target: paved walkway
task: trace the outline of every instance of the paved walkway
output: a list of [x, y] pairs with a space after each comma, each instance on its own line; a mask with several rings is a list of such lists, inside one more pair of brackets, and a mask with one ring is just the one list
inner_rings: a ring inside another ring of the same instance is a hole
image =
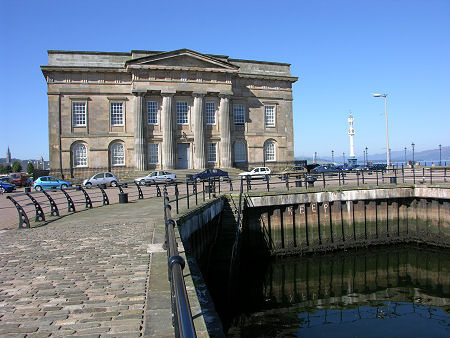
[[[173, 336], [174, 332], [171, 324], [170, 287], [167, 277], [167, 255], [161, 248], [164, 237], [162, 198], [153, 198], [124, 204], [110, 205], [72, 214], [38, 228], [0, 231], [0, 336], [84, 336]], [[186, 282], [194, 317], [201, 312], [192, 281], [188, 276]], [[202, 316], [198, 316], [194, 322], [199, 335], [207, 335]], [[187, 266], [184, 273], [189, 276], [189, 270]]]

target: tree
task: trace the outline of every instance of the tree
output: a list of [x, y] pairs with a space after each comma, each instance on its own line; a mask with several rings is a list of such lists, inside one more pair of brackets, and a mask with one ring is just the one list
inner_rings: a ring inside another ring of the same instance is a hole
[[5, 174], [6, 173], [5, 170], [5, 165], [4, 167], [1, 163], [0, 165], [0, 174]]
[[8, 174], [12, 172], [12, 169], [10, 165], [7, 165], [3, 167], [3, 172], [1, 173], [5, 174]]
[[12, 167], [12, 172], [20, 172], [22, 171], [22, 167], [20, 163], [21, 162], [15, 161], [14, 160]]
[[28, 162], [26, 170], [28, 174], [33, 174], [34, 168], [33, 164], [30, 162]]

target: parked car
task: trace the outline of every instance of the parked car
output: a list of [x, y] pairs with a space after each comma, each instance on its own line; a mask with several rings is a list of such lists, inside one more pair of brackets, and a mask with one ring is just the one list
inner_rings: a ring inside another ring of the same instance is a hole
[[27, 175], [24, 173], [19, 172], [17, 173], [11, 173], [7, 176], [10, 177], [15, 185], [20, 187], [25, 186], [27, 186]]
[[250, 176], [251, 178], [252, 179], [265, 178], [266, 176], [271, 174], [271, 172], [270, 168], [266, 167], [257, 167], [250, 170], [252, 171], [240, 173], [239, 176]]
[[305, 173], [307, 173], [307, 169], [301, 166], [295, 166], [286, 169], [281, 172], [280, 173], [279, 178], [282, 180], [286, 180], [286, 178], [288, 174], [294, 176], [297, 174], [299, 175]]
[[33, 184], [33, 188], [37, 191], [40, 191], [44, 189], [64, 189], [73, 185], [69, 181], [59, 180], [58, 178], [50, 176], [41, 176], [43, 177], [39, 177]]
[[373, 164], [369, 166], [370, 170], [376, 170], [381, 171], [379, 170], [383, 171], [387, 169], [387, 165], [385, 164], [379, 163], [375, 163], [377, 164]]
[[0, 180], [0, 193], [9, 192], [7, 193], [13, 192], [16, 188], [15, 184], [12, 184], [5, 180]]
[[176, 179], [176, 175], [172, 173], [164, 171], [153, 171], [146, 176], [134, 179], [135, 182], [141, 185], [150, 184], [161, 183], [174, 182]]
[[311, 173], [316, 174], [320, 174], [324, 173], [330, 175], [336, 174], [339, 170], [336, 167], [327, 165], [322, 165], [317, 167], [311, 170]]
[[11, 178], [7, 176], [3, 176], [5, 177], [0, 177], [0, 181], [2, 182], [6, 182], [7, 183], [15, 185], [14, 184], [12, 178]]
[[119, 181], [117, 177], [113, 174], [110, 172], [101, 172], [103, 173], [98, 173], [94, 175], [90, 178], [89, 179], [85, 179], [82, 184], [87, 187], [99, 185], [104, 184], [109, 185], [113, 187], [117, 186]]
[[189, 180], [195, 180], [200, 181], [207, 180], [210, 178], [218, 178], [222, 180], [227, 179], [225, 180], [229, 180], [229, 177], [228, 172], [224, 171], [220, 169], [207, 169], [199, 173], [192, 175], [189, 174], [185, 177]]

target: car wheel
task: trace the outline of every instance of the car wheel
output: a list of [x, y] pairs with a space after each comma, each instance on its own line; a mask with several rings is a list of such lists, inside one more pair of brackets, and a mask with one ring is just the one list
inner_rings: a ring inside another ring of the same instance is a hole
[[112, 181], [111, 184], [112, 187], [117, 187], [117, 185], [118, 185], [116, 181]]
[[36, 192], [37, 191], [42, 191], [42, 187], [38, 185], [35, 187]]
[[68, 186], [66, 184], [62, 184], [61, 187], [61, 189], [66, 189]]
[[92, 187], [92, 183], [90, 182], [88, 182], [84, 185], [88, 188], [91, 188]]
[[140, 180], [139, 184], [142, 186], [144, 186], [146, 182], [145, 181], [143, 178], [142, 180]]
[[202, 181], [200, 177], [199, 176], [196, 180], [198, 181], [196, 182], [201, 182]]

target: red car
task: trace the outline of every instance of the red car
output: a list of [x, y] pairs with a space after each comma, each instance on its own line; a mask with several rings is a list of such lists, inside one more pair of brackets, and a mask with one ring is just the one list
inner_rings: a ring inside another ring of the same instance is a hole
[[12, 181], [15, 185], [20, 187], [23, 186], [27, 186], [27, 175], [24, 173], [10, 173], [8, 176]]

